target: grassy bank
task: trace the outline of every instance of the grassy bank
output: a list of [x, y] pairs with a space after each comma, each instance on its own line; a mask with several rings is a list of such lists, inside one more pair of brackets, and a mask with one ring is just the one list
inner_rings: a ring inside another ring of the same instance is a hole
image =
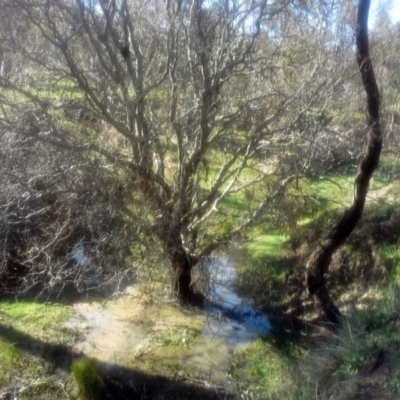
[[57, 367], [55, 347], [51, 345], [66, 345], [72, 342], [74, 334], [61, 326], [71, 316], [71, 310], [66, 306], [29, 301], [2, 300], [0, 305], [0, 388], [4, 388], [9, 385], [18, 387], [16, 395], [23, 399], [38, 398], [62, 398], [63, 391], [61, 386], [47, 378], [54, 373]]

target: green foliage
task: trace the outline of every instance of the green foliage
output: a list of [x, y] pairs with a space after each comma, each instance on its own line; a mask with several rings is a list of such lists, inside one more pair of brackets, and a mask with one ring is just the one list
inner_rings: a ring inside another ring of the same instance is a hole
[[96, 399], [103, 385], [103, 380], [102, 378], [103, 374], [99, 366], [93, 361], [85, 358], [72, 364], [71, 368], [72, 378], [76, 388], [79, 398], [83, 400], [92, 400]]

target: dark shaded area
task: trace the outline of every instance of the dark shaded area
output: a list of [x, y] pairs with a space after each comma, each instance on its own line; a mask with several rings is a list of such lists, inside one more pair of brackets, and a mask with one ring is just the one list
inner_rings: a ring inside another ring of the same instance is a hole
[[[151, 375], [138, 371], [113, 365], [105, 364], [95, 361], [104, 372], [103, 385], [100, 392], [96, 397], [96, 400], [109, 399], [121, 400], [136, 399], [146, 400], [147, 399], [217, 399], [234, 399], [233, 395], [222, 391], [211, 388], [207, 388], [190, 383], [176, 381], [168, 378], [156, 375]], [[61, 369], [69, 372], [73, 361], [84, 356], [75, 352], [70, 347], [61, 344], [47, 343], [34, 338], [28, 334], [21, 332], [10, 326], [0, 324], [0, 337], [8, 341], [21, 350], [44, 359], [56, 370]]]

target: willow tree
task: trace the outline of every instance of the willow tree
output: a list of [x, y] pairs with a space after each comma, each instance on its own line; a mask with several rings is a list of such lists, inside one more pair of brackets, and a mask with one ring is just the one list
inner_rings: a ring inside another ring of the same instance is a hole
[[[128, 221], [138, 226], [137, 233], [157, 238], [171, 267], [174, 292], [184, 302], [195, 301], [191, 278], [192, 268], [203, 258], [250, 226], [262, 222], [263, 217], [299, 171], [296, 165], [292, 170], [275, 168], [280, 157], [269, 158], [275, 135], [280, 134], [285, 141], [297, 128], [302, 117], [322, 104], [326, 107], [334, 89], [341, 85], [343, 74], [340, 65], [332, 63], [333, 57], [324, 57], [327, 47], [319, 35], [314, 42], [321, 45], [317, 58], [310, 52], [299, 52], [286, 41], [293, 39], [293, 26], [300, 27], [299, 6], [290, 1], [216, 0], [151, 0], [144, 2], [125, 0], [53, 0], [1, 0], [5, 29], [0, 29], [2, 54], [13, 63], [10, 73], [0, 77], [4, 106], [2, 123], [10, 130], [22, 113], [30, 112], [30, 125], [18, 133], [69, 151], [85, 153], [92, 164], [95, 160], [103, 170], [113, 170], [126, 184], [122, 194]], [[304, 26], [318, 25], [318, 15], [314, 15]], [[11, 19], [18, 19], [18, 24], [7, 23]], [[293, 5], [293, 14], [286, 12]]]

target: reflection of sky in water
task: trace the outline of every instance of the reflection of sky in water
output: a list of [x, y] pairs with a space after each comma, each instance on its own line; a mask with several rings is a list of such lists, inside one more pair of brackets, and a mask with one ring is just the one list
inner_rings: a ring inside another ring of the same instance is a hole
[[237, 277], [234, 269], [230, 264], [226, 257], [219, 257], [208, 265], [208, 270], [210, 274], [211, 287], [209, 295], [210, 299], [208, 308], [209, 316], [207, 320], [208, 325], [204, 333], [205, 336], [213, 340], [223, 339], [230, 346], [234, 348], [242, 346], [247, 344], [257, 336], [268, 334], [271, 328], [269, 320], [265, 315], [259, 312], [251, 305], [236, 294], [231, 288]]

